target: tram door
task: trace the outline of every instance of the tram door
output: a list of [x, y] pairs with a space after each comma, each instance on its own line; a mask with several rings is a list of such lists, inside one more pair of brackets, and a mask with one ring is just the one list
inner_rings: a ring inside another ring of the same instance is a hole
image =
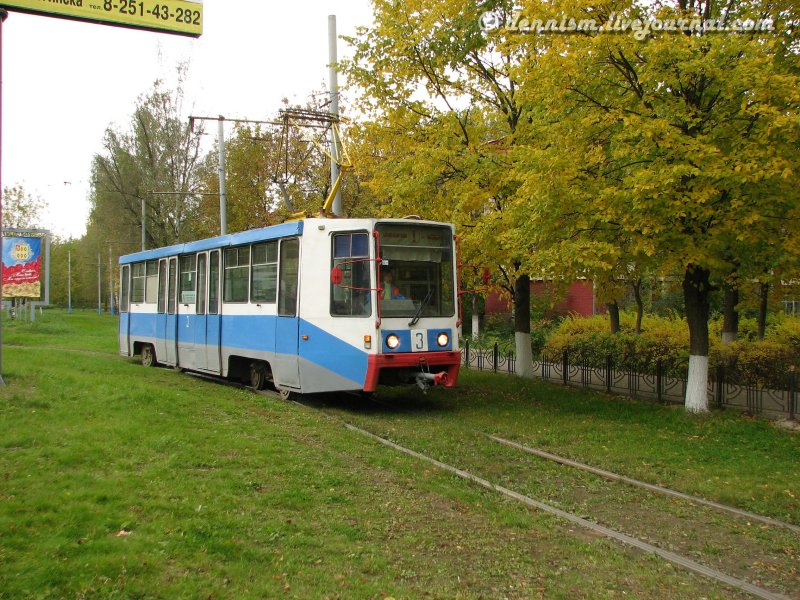
[[196, 368], [195, 333], [195, 328], [197, 293], [197, 255], [182, 255], [179, 260], [179, 285], [178, 290], [179, 296], [177, 310], [177, 341], [178, 359], [180, 366], [190, 369]]
[[173, 257], [169, 259], [167, 289], [167, 311], [163, 336], [166, 347], [165, 362], [174, 366], [177, 362], [177, 341], [176, 337], [177, 329], [177, 316], [176, 312], [177, 298], [176, 294], [177, 286], [177, 258]]
[[206, 337], [205, 341], [207, 369], [216, 373], [221, 373], [220, 344], [221, 336], [220, 295], [220, 250], [214, 250], [209, 253], [208, 286], [208, 296], [206, 322]]
[[207, 251], [197, 254], [197, 282], [194, 327], [194, 367], [198, 369], [208, 369], [206, 347], [207, 333], [206, 329], [207, 325], [207, 317], [206, 313], [207, 303], [207, 275], [208, 255]]
[[299, 329], [298, 306], [299, 242], [297, 238], [281, 240], [280, 246], [278, 288], [278, 315], [276, 319], [275, 341], [276, 345], [276, 356], [275, 361], [277, 368], [276, 379], [283, 385], [300, 388], [298, 356]]
[[170, 343], [167, 327], [166, 301], [168, 292], [167, 259], [160, 259], [158, 263], [158, 284], [157, 305], [156, 328], [156, 341], [155, 348], [158, 359], [163, 361], [167, 359], [167, 348]]

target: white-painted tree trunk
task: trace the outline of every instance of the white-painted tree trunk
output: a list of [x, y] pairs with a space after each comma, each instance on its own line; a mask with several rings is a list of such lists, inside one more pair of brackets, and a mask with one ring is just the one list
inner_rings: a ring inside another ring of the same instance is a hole
[[708, 395], [707, 391], [708, 379], [708, 356], [690, 355], [688, 376], [685, 401], [685, 408], [687, 412], [697, 413], [708, 412]]
[[529, 333], [519, 332], [515, 332], [515, 354], [516, 358], [515, 367], [515, 374], [522, 377], [532, 378], [534, 374], [532, 351], [531, 342], [531, 337]]
[[473, 311], [472, 318], [472, 338], [475, 342], [479, 339], [480, 331], [480, 316]]
[[737, 333], [732, 331], [723, 331], [721, 335], [721, 339], [723, 343], [731, 343], [737, 341]]

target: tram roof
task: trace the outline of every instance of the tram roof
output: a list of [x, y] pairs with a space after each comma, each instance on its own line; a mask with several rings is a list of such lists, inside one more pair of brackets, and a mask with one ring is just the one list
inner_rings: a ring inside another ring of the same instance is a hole
[[221, 236], [159, 248], [121, 256], [118, 264], [127, 264], [213, 249], [222, 248], [298, 235], [303, 235], [303, 221], [296, 221]]

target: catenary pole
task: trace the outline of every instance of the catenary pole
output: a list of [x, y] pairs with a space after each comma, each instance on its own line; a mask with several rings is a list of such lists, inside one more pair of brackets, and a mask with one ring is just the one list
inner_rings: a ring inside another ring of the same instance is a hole
[[98, 292], [98, 315], [102, 315], [102, 309], [101, 305], [102, 301], [101, 288], [101, 254], [102, 253], [98, 252], [97, 261], [97, 270]]
[[109, 311], [112, 316], [115, 314], [114, 304], [113, 289], [113, 272], [112, 253], [112, 249], [109, 245]]
[[68, 252], [68, 313], [72, 313], [71, 290], [71, 248]]
[[218, 119], [218, 148], [219, 158], [218, 162], [219, 190], [220, 214], [220, 235], [225, 235], [227, 232], [227, 212], [226, 179], [224, 125], [224, 118], [221, 114]]
[[[330, 113], [334, 118], [334, 122], [331, 127], [331, 169], [331, 185], [333, 186], [339, 176], [339, 170], [340, 150], [336, 132], [339, 116], [339, 110], [338, 103], [339, 95], [337, 65], [337, 38], [336, 15], [328, 15], [329, 68]], [[343, 211], [341, 190], [337, 190], [332, 206], [332, 213], [337, 216], [343, 216]]]

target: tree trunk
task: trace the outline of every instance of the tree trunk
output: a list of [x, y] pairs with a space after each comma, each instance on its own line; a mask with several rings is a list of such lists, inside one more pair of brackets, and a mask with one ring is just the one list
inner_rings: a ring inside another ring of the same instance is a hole
[[641, 292], [642, 279], [637, 279], [632, 285], [635, 300], [637, 308], [636, 325], [635, 331], [637, 335], [641, 333], [644, 308]]
[[688, 412], [700, 413], [708, 411], [708, 395], [707, 397], [709, 336], [708, 329], [710, 281], [710, 274], [709, 270], [693, 265], [689, 265], [685, 273], [682, 285], [684, 294], [685, 310], [689, 328], [690, 340], [690, 352], [689, 369], [686, 390], [685, 407]]
[[722, 333], [721, 335], [723, 343], [728, 343], [735, 342], [738, 336], [739, 314], [736, 308], [739, 302], [739, 291], [735, 284], [727, 283], [723, 284], [724, 296], [723, 319]]
[[472, 298], [472, 314], [471, 318], [472, 328], [472, 338], [475, 342], [480, 338], [480, 326], [479, 303], [478, 295], [473, 293]]
[[618, 302], [615, 299], [614, 301], [607, 303], [607, 309], [609, 314], [610, 330], [612, 334], [617, 334], [620, 330], [620, 315]]
[[526, 275], [520, 275], [516, 280], [514, 286], [514, 309], [515, 331], [515, 347], [516, 351], [515, 374], [524, 377], [533, 377], [533, 362], [530, 329], [530, 278]]
[[759, 293], [760, 299], [758, 315], [758, 340], [763, 341], [765, 334], [767, 316], [769, 292], [770, 284], [763, 281], [760, 285]]

